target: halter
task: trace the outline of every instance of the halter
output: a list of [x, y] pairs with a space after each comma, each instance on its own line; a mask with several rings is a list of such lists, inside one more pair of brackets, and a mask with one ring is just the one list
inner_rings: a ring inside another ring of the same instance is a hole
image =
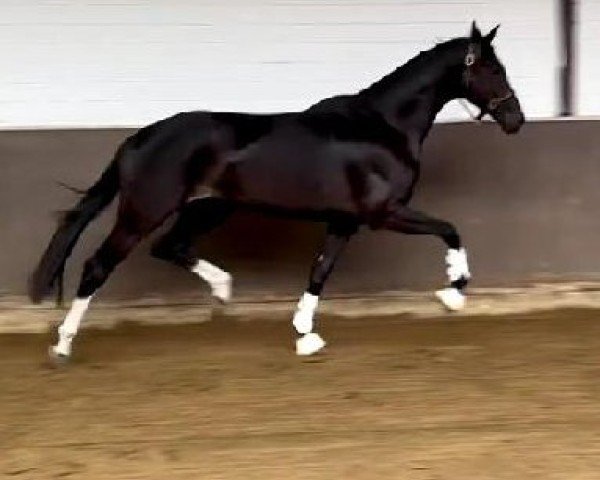
[[514, 97], [514, 92], [510, 89], [504, 96], [500, 97], [495, 97], [490, 100], [489, 100], [488, 104], [486, 108], [488, 112], [492, 112], [496, 110], [502, 103]]
[[[469, 110], [467, 110], [469, 114], [474, 120], [481, 121], [485, 114], [492, 113], [499, 108], [502, 103], [514, 97], [514, 92], [510, 90], [504, 95], [499, 97], [495, 97], [489, 100], [485, 108], [481, 110], [480, 114], [474, 117]], [[476, 47], [474, 44], [470, 43], [465, 57], [464, 64], [466, 68], [464, 74], [464, 81], [466, 88], [470, 85], [472, 76], [471, 69], [475, 63], [477, 58], [476, 51]]]

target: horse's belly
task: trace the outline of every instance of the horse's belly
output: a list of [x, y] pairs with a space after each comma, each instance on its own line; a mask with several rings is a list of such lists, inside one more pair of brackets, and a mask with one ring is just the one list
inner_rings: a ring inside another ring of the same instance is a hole
[[293, 210], [337, 210], [347, 212], [354, 212], [355, 208], [348, 183], [341, 164], [335, 160], [323, 161], [317, 156], [303, 156], [297, 155], [291, 162], [289, 158], [250, 158], [230, 163], [226, 168], [224, 184], [230, 186], [230, 190], [223, 193], [241, 202], [258, 204]]

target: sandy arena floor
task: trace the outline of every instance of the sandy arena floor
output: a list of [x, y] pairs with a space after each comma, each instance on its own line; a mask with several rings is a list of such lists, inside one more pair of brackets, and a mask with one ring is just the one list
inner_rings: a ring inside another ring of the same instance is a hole
[[569, 310], [495, 317], [458, 317], [434, 320], [399, 317], [354, 319], [323, 319], [321, 332], [330, 343], [326, 354], [305, 361], [293, 355], [289, 323], [280, 319], [243, 321], [220, 318], [206, 324], [157, 327], [126, 326], [106, 331], [83, 331], [71, 366], [58, 369], [48, 366], [45, 357], [49, 336], [29, 334], [0, 335], [0, 479], [141, 479], [148, 480], [209, 479], [272, 480], [299, 479], [394, 479], [437, 480], [600, 479], [600, 310]]

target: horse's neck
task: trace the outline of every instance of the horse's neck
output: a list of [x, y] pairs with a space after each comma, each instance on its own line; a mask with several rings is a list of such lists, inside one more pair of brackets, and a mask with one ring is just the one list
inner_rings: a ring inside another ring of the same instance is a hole
[[380, 85], [376, 84], [364, 93], [370, 97], [369, 102], [372, 108], [378, 111], [381, 115], [393, 128], [413, 138], [419, 146], [431, 128], [436, 116], [446, 103], [461, 96], [462, 56], [454, 52], [441, 59], [431, 58], [430, 62], [424, 61], [405, 71], [400, 69], [389, 76]]

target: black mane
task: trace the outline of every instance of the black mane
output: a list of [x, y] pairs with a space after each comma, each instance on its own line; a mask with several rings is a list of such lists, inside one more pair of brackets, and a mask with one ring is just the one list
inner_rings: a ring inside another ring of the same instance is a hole
[[375, 94], [388, 89], [392, 86], [396, 88], [401, 86], [405, 88], [407, 95], [414, 93], [415, 87], [419, 88], [423, 86], [423, 82], [429, 78], [433, 81], [444, 70], [451, 64], [462, 59], [466, 53], [469, 41], [469, 38], [463, 37], [459, 37], [437, 44], [431, 49], [423, 51], [393, 71], [359, 92], [358, 95], [364, 95]]
[[356, 109], [367, 100], [393, 89], [400, 91], [408, 98], [412, 97], [420, 90], [438, 80], [440, 75], [444, 73], [449, 66], [462, 62], [470, 39], [466, 37], [458, 37], [436, 45], [429, 50], [423, 51], [405, 63], [367, 87], [354, 94], [348, 94], [336, 95], [322, 99], [309, 107], [306, 112], [311, 114], [318, 113], [324, 113], [343, 112], [349, 109]]

